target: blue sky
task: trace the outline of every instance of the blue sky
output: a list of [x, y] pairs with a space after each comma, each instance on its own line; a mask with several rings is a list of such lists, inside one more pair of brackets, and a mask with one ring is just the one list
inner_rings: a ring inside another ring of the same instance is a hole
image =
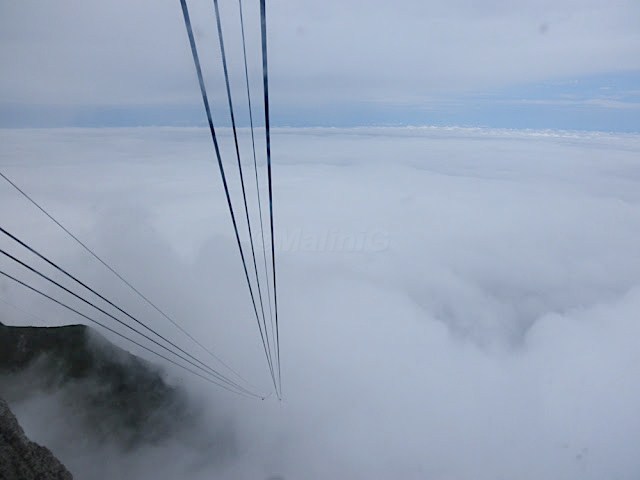
[[339, 105], [322, 110], [280, 111], [278, 119], [282, 124], [295, 125], [319, 124], [326, 126], [350, 126], [367, 124], [386, 125], [435, 125], [482, 126], [498, 128], [592, 130], [624, 132], [640, 132], [640, 71], [627, 73], [605, 74], [518, 85], [500, 89], [445, 96], [428, 103], [412, 105], [392, 106], [369, 103], [355, 104], [345, 108]]
[[[640, 132], [640, 71], [560, 80], [514, 86], [498, 90], [446, 96], [433, 101], [414, 105], [391, 105], [364, 102], [349, 104], [327, 105], [323, 108], [281, 108], [277, 104], [273, 106], [273, 120], [275, 125], [288, 126], [340, 126], [375, 125], [436, 125], [481, 126], [501, 128], [537, 129], [592, 130], [619, 132]], [[167, 107], [158, 105], [149, 106], [73, 107], [37, 105], [2, 105], [0, 112], [0, 126], [7, 127], [87, 126], [94, 127], [171, 125], [176, 126], [205, 125], [204, 112], [200, 103]], [[247, 126], [246, 111], [240, 110], [239, 123]], [[229, 124], [227, 116], [218, 119], [221, 125]], [[214, 104], [214, 112], [219, 111]]]
[[[328, 0], [324, 2], [273, 0], [268, 3], [273, 124], [291, 126], [422, 125], [452, 125], [544, 129], [568, 129], [636, 132], [640, 130], [640, 7], [638, 0], [617, 0], [607, 3], [596, 0], [522, 0], [515, 2], [488, 0], [480, 7], [476, 1], [406, 0], [390, 5], [380, 0]], [[7, 74], [0, 77], [0, 127], [179, 125], [204, 125], [204, 115], [180, 11], [176, 0], [150, 0], [48, 4], [29, 0], [0, 5], [0, 65]], [[221, 126], [229, 123], [213, 14], [208, 0], [189, 1], [216, 122]], [[221, 2], [223, 26], [239, 123], [248, 123], [236, 2]], [[259, 26], [255, 2], [245, 2], [250, 79], [255, 105], [260, 106]], [[121, 15], [126, 5], [129, 15]]]

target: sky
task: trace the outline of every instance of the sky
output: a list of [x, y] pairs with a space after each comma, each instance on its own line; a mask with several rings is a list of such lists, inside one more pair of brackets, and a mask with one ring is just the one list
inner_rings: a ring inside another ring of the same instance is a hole
[[[640, 304], [640, 135], [450, 127], [361, 127], [357, 128], [278, 128], [273, 132], [274, 182], [284, 401], [255, 401], [235, 396], [167, 366], [170, 381], [186, 388], [193, 403], [205, 406], [206, 415], [193, 439], [172, 438], [125, 453], [116, 445], [96, 443], [74, 423], [75, 417], [56, 393], [11, 405], [30, 437], [52, 449], [78, 478], [201, 479], [365, 479], [494, 480], [499, 479], [636, 480], [640, 474], [639, 366]], [[258, 388], [268, 392], [270, 382], [206, 128], [157, 128], [0, 130], [0, 168], [134, 284]], [[3, 227], [23, 238], [131, 312], [143, 315], [162, 333], [187, 347], [175, 329], [145, 305], [4, 182], [0, 184]], [[21, 310], [0, 303], [2, 323], [29, 324], [59, 325], [81, 320], [1, 279], [0, 297]], [[0, 266], [57, 296], [61, 294], [4, 260]], [[233, 142], [228, 130], [220, 131], [224, 160], [232, 167]], [[0, 246], [23, 259], [29, 255], [3, 237]], [[241, 195], [236, 172], [229, 170], [233, 199]], [[214, 449], [200, 446], [203, 438], [226, 438]], [[241, 131], [241, 149], [248, 149], [247, 130]], [[150, 358], [109, 335], [112, 342]]]
[[[517, 128], [637, 132], [640, 121], [640, 6], [636, 0], [488, 0], [480, 3], [472, 0], [439, 1], [405, 0], [401, 2], [328, 0], [323, 2], [274, 0], [267, 3], [273, 124], [284, 126], [448, 125]], [[204, 125], [205, 120], [178, 0], [36, 2], [28, 0], [20, 2], [1, 2], [0, 17], [0, 127], [81, 126]], [[217, 125], [229, 124], [212, 4], [209, 0], [191, 0], [190, 6]], [[224, 2], [220, 2], [234, 98], [239, 124], [248, 124], [237, 2]], [[250, 80], [257, 118], [261, 120], [258, 2], [245, 2]]]

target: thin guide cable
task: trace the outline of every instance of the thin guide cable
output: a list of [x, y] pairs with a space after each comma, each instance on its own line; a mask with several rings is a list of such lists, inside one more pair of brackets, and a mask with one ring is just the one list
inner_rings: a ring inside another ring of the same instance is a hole
[[[84, 288], [89, 291], [108, 304], [131, 319], [132, 320], [174, 348], [186, 355], [194, 361], [203, 366], [212, 374], [218, 377], [221, 381], [225, 381], [241, 389], [244, 388], [221, 373], [215, 370], [214, 368], [198, 359], [142, 322], [118, 306], [91, 287], [45, 256], [26, 243], [9, 232], [0, 226], [0, 233], [2, 233], [47, 263]], [[27, 268], [31, 268], [1, 249], [0, 252], [13, 259]]]
[[150, 337], [119, 319], [103, 309], [97, 306], [41, 272], [0, 248], [0, 253], [32, 272], [73, 296], [74, 297], [112, 319], [123, 326], [136, 333], [144, 338], [175, 356], [222, 382], [224, 382], [237, 389], [244, 392], [249, 395], [253, 395], [258, 398], [262, 396], [253, 393], [231, 382], [218, 374], [209, 372], [207, 369], [202, 367], [191, 361]]
[[5, 272], [0, 269], [0, 274], [18, 284], [43, 297], [84, 318], [89, 321], [114, 334], [153, 354], [178, 367], [208, 382], [216, 385], [230, 392], [249, 398], [259, 398], [264, 401], [265, 397], [258, 397], [250, 396], [241, 392], [236, 391], [205, 376], [200, 374], [161, 354], [124, 335], [94, 319], [71, 307], [30, 285]]

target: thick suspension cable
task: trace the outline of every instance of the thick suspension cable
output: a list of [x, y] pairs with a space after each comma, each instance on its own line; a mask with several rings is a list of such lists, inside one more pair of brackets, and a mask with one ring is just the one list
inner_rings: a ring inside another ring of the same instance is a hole
[[250, 243], [253, 264], [258, 292], [258, 295], [267, 345], [268, 350], [271, 362], [273, 365], [273, 359], [271, 355], [271, 349], [267, 327], [261, 285], [257, 267], [253, 237], [247, 199], [238, 138], [230, 84], [224, 39], [219, 8], [218, 0], [213, 0], [216, 20], [219, 43], [227, 96], [237, 161], [241, 186], [242, 196]]
[[9, 178], [4, 173], [0, 172], [0, 176], [18, 192], [52, 221], [88, 253], [105, 267], [158, 313], [161, 315], [203, 350], [232, 373], [239, 379], [249, 385], [252, 385], [247, 380], [204, 345], [151, 301], [105, 261], [68, 229], [63, 225], [51, 214], [28, 194]]
[[258, 313], [254, 295], [249, 276], [244, 253], [240, 239], [238, 228], [222, 161], [214, 125], [205, 86], [194, 36], [188, 11], [186, 0], [180, 0], [185, 24], [201, 92], [210, 132], [222, 180], [228, 206], [243, 267], [252, 302], [253, 308], [258, 325], [261, 338], [268, 365], [276, 393], [278, 389], [274, 371], [267, 348]]
[[189, 368], [147, 347], [125, 335], [120, 333], [113, 329], [71, 307], [28, 284], [5, 272], [0, 269], [0, 274], [9, 279], [37, 294], [80, 316], [117, 336], [126, 340], [141, 348], [190, 373], [208, 382], [216, 385], [228, 391], [245, 397], [264, 400], [264, 397], [252, 396], [246, 394], [232, 389], [192, 370]]
[[261, 26], [262, 61], [265, 127], [267, 162], [269, 203], [272, 263], [272, 275], [274, 295], [274, 304], [276, 331], [276, 344], [279, 385], [281, 390], [280, 350], [277, 295], [275, 249], [274, 236], [273, 201], [272, 186], [271, 151], [270, 126], [269, 101], [268, 76], [267, 45], [266, 18], [266, 11], [265, 0], [260, 0]]
[[256, 155], [255, 139], [252, 106], [248, 68], [244, 22], [242, 0], [238, 0], [239, 8], [243, 53], [244, 67], [246, 88], [250, 125], [251, 140], [254, 168], [258, 207], [259, 211], [260, 228], [264, 265], [270, 320], [272, 332], [275, 340], [275, 328], [271, 295], [269, 272], [267, 261], [266, 246], [264, 233], [262, 203], [259, 185], [258, 169]]
[[[105, 302], [120, 312], [128, 317], [146, 330], [181, 352], [194, 361], [206, 368], [209, 372], [220, 380], [228, 383], [239, 389], [249, 391], [219, 372], [209, 365], [203, 362], [157, 332], [146, 324], [135, 317], [102, 295], [94, 289], [45, 256], [29, 245], [0, 226], [0, 233], [2, 233], [47, 263], [85, 289], [92, 293]], [[30, 268], [9, 254], [0, 249], [0, 252], [20, 263], [27, 268]]]
[[68, 293], [79, 300], [112, 319], [118, 323], [141, 336], [161, 348], [214, 378], [229, 385], [229, 387], [236, 389], [245, 393], [245, 394], [254, 396], [257, 398], [262, 398], [262, 396], [249, 391], [222, 376], [215, 371], [210, 372], [208, 368], [204, 368], [185, 357], [175, 352], [169, 348], [135, 328], [129, 325], [93, 303], [87, 300], [51, 278], [2, 249], [0, 247], [0, 254], [2, 254], [16, 263]]

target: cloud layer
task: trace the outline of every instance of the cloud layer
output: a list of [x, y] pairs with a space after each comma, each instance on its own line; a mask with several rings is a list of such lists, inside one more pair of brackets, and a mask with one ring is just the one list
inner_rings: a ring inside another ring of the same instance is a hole
[[[132, 469], [142, 478], [169, 478], [186, 471], [191, 478], [291, 478], [568, 479], [637, 478], [640, 468], [634, 447], [639, 441], [638, 403], [640, 280], [640, 191], [639, 136], [564, 132], [429, 128], [279, 129], [274, 138], [277, 236], [307, 239], [279, 244], [284, 402], [244, 402], [189, 379], [181, 379], [193, 396], [211, 404], [211, 426], [232, 424], [237, 448], [220, 465], [197, 470], [177, 444], [110, 461], [113, 476]], [[0, 165], [5, 172], [34, 195], [151, 296], [261, 388], [270, 388], [227, 213], [205, 131], [197, 129], [123, 129], [101, 130], [1, 131]], [[6, 186], [1, 186], [4, 224], [137, 311], [146, 310]], [[75, 321], [2, 281], [1, 296], [54, 323]], [[8, 321], [33, 323], [19, 312], [7, 308]], [[231, 139], [225, 131], [222, 140], [225, 154], [233, 152]], [[238, 181], [232, 174], [234, 195], [239, 199]], [[322, 243], [332, 235], [348, 241]], [[158, 320], [157, 327], [173, 332]]]

